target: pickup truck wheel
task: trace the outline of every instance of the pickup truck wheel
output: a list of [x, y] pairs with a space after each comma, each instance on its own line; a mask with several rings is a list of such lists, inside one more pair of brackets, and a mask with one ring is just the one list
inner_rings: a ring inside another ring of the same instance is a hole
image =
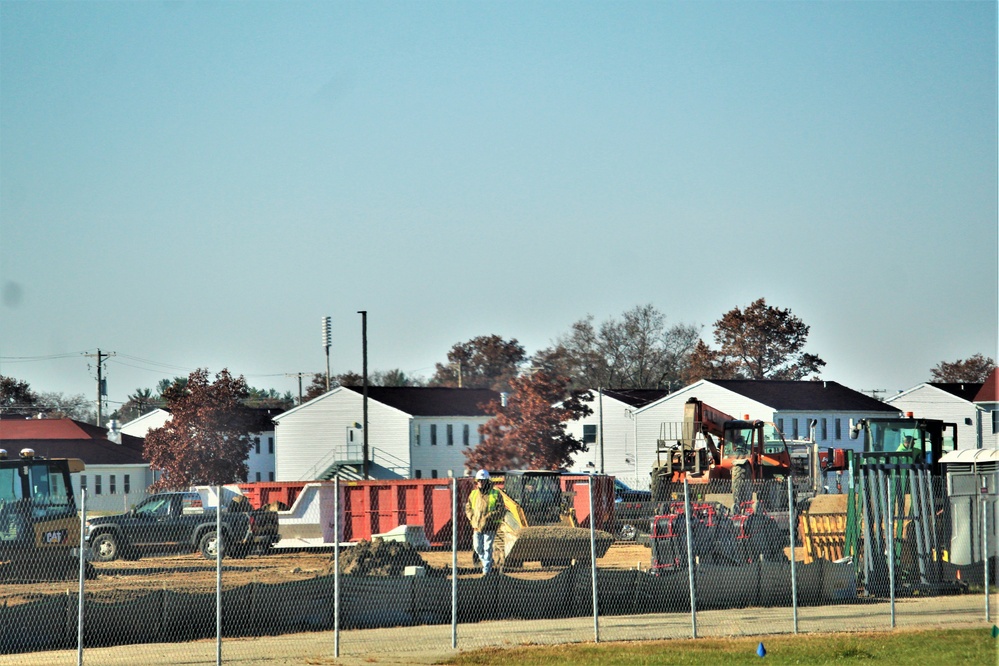
[[[205, 533], [201, 538], [199, 544], [199, 549], [205, 559], [212, 560], [217, 560], [217, 549], [219, 545], [219, 540], [215, 531], [212, 530]], [[225, 557], [226, 553], [224, 538], [222, 544], [222, 556]]]
[[115, 536], [111, 533], [106, 532], [96, 536], [91, 546], [95, 560], [102, 562], [110, 562], [115, 560], [121, 555], [121, 548]]

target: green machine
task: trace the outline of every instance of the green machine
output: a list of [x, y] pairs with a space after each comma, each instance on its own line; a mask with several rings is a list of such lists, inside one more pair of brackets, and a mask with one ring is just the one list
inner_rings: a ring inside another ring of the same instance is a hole
[[863, 439], [863, 452], [847, 451], [847, 464], [850, 486], [848, 500], [844, 555], [852, 557], [858, 578], [868, 594], [879, 596], [937, 590], [948, 585], [942, 579], [943, 545], [948, 542], [947, 506], [940, 459], [944, 453], [957, 449], [957, 425], [938, 420], [913, 418], [910, 414], [905, 417], [864, 419], [850, 426], [851, 439]]

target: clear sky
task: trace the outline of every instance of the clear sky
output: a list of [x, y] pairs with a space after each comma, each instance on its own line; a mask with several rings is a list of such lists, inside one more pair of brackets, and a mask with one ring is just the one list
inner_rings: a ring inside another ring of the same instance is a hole
[[677, 323], [699, 324], [712, 345], [712, 325], [724, 312], [763, 297], [812, 326], [806, 350], [828, 361], [821, 377], [861, 390], [903, 390], [926, 380], [937, 362], [998, 353], [997, 4], [990, 2], [4, 2], [0, 13], [0, 373], [27, 380], [36, 391], [96, 394], [92, 360], [82, 353], [116, 352], [106, 366], [111, 409], [137, 389], [200, 367], [245, 375], [251, 386], [298, 392], [292, 373], [325, 371], [320, 317], [333, 317], [332, 371], [361, 370], [361, 310], [368, 310], [369, 369], [429, 376], [453, 344], [484, 334], [518, 339], [532, 354], [590, 313], [598, 322], [649, 302]]

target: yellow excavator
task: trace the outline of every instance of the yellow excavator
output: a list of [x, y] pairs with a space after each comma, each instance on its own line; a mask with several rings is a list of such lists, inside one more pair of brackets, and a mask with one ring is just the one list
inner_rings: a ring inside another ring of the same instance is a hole
[[[591, 558], [591, 532], [589, 528], [578, 527], [571, 504], [571, 493], [563, 492], [560, 472], [533, 470], [516, 470], [504, 472], [502, 495], [507, 509], [501, 531], [504, 555], [503, 568], [517, 568], [528, 562], [539, 562], [543, 566], [558, 566], [589, 562]], [[609, 532], [595, 530], [595, 556], [599, 558], [605, 555], [614, 538]]]
[[[18, 459], [9, 459], [6, 450], [0, 448], [0, 580], [7, 582], [26, 582], [73, 579], [79, 575], [80, 522], [71, 481], [71, 474], [85, 470], [81, 459], [46, 459], [35, 455], [34, 449], [22, 449]], [[92, 575], [92, 567], [86, 562], [87, 575]]]

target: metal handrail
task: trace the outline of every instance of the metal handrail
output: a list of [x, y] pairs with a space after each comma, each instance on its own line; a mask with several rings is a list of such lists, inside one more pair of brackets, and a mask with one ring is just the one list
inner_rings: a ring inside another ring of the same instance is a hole
[[[333, 447], [330, 451], [299, 478], [300, 481], [313, 480], [330, 468], [338, 461], [358, 461], [363, 460], [363, 449], [361, 444], [348, 444]], [[377, 456], [390, 464], [379, 463], [384, 467], [396, 473], [406, 475], [409, 471], [409, 463], [405, 460], [376, 447], [370, 447], [370, 462], [374, 463]]]

